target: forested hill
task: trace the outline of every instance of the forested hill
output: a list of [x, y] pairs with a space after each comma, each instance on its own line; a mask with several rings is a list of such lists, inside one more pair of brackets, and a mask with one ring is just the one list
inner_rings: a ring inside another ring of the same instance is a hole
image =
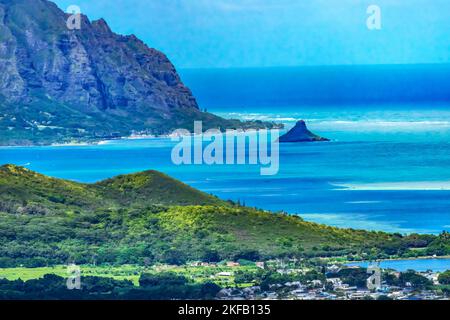
[[307, 222], [296, 216], [243, 207], [231, 202], [226, 202], [192, 188], [159, 172], [151, 171], [117, 177], [94, 184], [83, 184], [65, 180], [51, 178], [15, 165], [0, 166], [0, 267], [25, 266], [43, 266], [74, 261], [79, 264], [88, 263], [140, 264], [151, 262], [161, 262], [179, 264], [194, 260], [213, 261], [224, 259], [242, 259], [256, 260], [287, 256], [306, 257], [317, 257], [345, 255], [350, 258], [370, 258], [394, 256], [413, 256], [419, 254], [450, 254], [450, 236], [445, 233], [439, 236], [415, 235], [409, 236], [335, 228]]
[[134, 35], [122, 35], [114, 33], [103, 19], [92, 21], [85, 15], [80, 16], [80, 28], [68, 29], [67, 22], [70, 17], [49, 0], [0, 0], [0, 120], [0, 145], [40, 145], [78, 141], [95, 141], [129, 135], [133, 133], [150, 134], [165, 134], [179, 128], [192, 129], [194, 120], [204, 121], [204, 126], [209, 128], [264, 127], [261, 123], [246, 124], [221, 118], [201, 111], [192, 93], [183, 83], [174, 66], [163, 53], [150, 47]]
[[141, 207], [158, 205], [162, 206], [175, 205], [210, 205], [223, 204], [219, 199], [199, 191], [183, 183], [157, 171], [147, 171], [136, 174], [123, 175], [93, 184], [84, 184], [45, 176], [22, 167], [11, 165], [5, 165], [0, 168], [0, 198], [3, 203], [8, 202], [22, 204], [22, 209], [26, 212], [28, 208], [40, 208], [49, 214], [54, 215], [61, 212], [67, 212], [68, 207], [73, 210], [90, 211], [103, 208]]

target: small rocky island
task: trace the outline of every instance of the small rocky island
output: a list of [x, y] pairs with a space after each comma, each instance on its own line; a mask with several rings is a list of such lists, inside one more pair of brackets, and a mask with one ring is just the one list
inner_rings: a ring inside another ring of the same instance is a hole
[[329, 139], [321, 137], [309, 131], [306, 125], [305, 121], [301, 120], [297, 122], [294, 128], [293, 128], [288, 132], [284, 135], [280, 137], [279, 141], [280, 143], [307, 142], [319, 142], [330, 141]]

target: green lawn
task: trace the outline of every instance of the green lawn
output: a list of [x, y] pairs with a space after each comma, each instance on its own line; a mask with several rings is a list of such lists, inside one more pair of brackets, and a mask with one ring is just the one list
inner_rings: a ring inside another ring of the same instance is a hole
[[[233, 274], [238, 271], [254, 271], [259, 270], [254, 266], [245, 266], [233, 267], [221, 266], [215, 267], [171, 266], [159, 265], [146, 268], [146, 267], [130, 265], [116, 266], [103, 266], [81, 265], [81, 276], [84, 277], [90, 276], [110, 278], [117, 280], [131, 280], [137, 287], [139, 284], [139, 278], [142, 273], [153, 273], [172, 272], [186, 277], [197, 283], [201, 283], [210, 281], [222, 286], [235, 286]], [[26, 268], [22, 267], [14, 268], [4, 268], [0, 269], [0, 279], [15, 280], [21, 279], [25, 281], [35, 279], [39, 279], [48, 274], [54, 274], [63, 277], [68, 277], [67, 266], [61, 266], [37, 268]], [[229, 277], [220, 277], [216, 275], [222, 272], [229, 272], [233, 275]]]
[[[82, 276], [93, 276], [111, 278], [118, 280], [130, 280], [137, 285], [139, 277], [143, 270], [143, 267], [132, 266], [110, 267], [86, 266], [80, 266]], [[38, 279], [47, 274], [54, 274], [63, 277], [69, 276], [66, 266], [57, 266], [53, 267], [33, 268], [25, 268], [21, 267], [0, 269], [0, 278], [4, 278], [8, 280], [15, 280], [20, 279], [25, 281], [33, 279]]]

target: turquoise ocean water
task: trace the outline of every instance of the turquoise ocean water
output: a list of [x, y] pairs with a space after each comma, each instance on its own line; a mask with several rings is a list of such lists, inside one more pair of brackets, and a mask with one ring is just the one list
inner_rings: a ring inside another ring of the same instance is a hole
[[36, 147], [12, 147], [0, 148], [0, 163], [14, 163], [53, 176], [85, 182], [93, 182], [116, 175], [150, 169], [160, 170], [206, 192], [212, 193], [224, 199], [240, 200], [248, 205], [276, 211], [281, 210], [302, 215], [305, 219], [341, 227], [348, 227], [406, 233], [412, 232], [435, 233], [450, 229], [450, 120], [450, 111], [425, 109], [411, 112], [411, 107], [405, 106], [403, 110], [355, 111], [336, 109], [322, 113], [312, 110], [279, 112], [275, 113], [235, 112], [230, 116], [243, 118], [282, 119], [289, 127], [294, 119], [304, 118], [309, 120], [310, 130], [334, 140], [328, 143], [284, 144], [280, 150], [280, 173], [275, 176], [260, 176], [259, 166], [209, 166], [205, 165], [177, 166], [171, 163], [171, 150], [175, 143], [167, 139], [153, 139], [112, 141], [98, 146]]
[[[349, 100], [350, 93], [342, 94], [339, 105], [322, 100], [299, 105], [298, 96], [305, 92], [305, 80], [286, 81], [290, 75], [281, 72], [276, 76], [293, 87], [286, 91], [270, 85], [274, 74], [256, 72], [253, 76], [256, 82], [263, 83], [266, 76], [267, 86], [240, 87], [233, 91], [226, 82], [220, 84], [228, 94], [210, 99], [208, 81], [200, 83], [192, 73], [183, 75], [203, 108], [229, 118], [272, 120], [285, 123], [289, 129], [298, 119], [306, 119], [311, 130], [332, 140], [328, 143], [283, 144], [280, 151], [280, 173], [275, 176], [260, 176], [259, 166], [209, 166], [205, 165], [177, 166], [171, 163], [171, 150], [175, 143], [163, 138], [113, 141], [97, 146], [31, 147], [0, 147], [0, 163], [15, 163], [48, 175], [84, 182], [93, 182], [116, 175], [150, 169], [160, 170], [197, 188], [225, 199], [239, 200], [247, 205], [275, 211], [281, 210], [300, 215], [308, 220], [335, 226], [405, 233], [439, 233], [450, 228], [450, 103], [443, 88], [436, 88], [432, 91], [409, 90], [403, 102], [392, 100], [387, 89], [372, 97], [369, 104]], [[428, 76], [441, 81], [450, 79], [446, 73], [433, 71]], [[333, 97], [339, 96], [341, 91], [362, 90], [352, 86], [333, 91]], [[437, 101], [426, 102], [426, 92], [434, 92]], [[287, 93], [291, 94], [277, 104], [276, 96]], [[259, 99], [251, 102], [251, 95], [258, 95]], [[215, 85], [214, 90], [222, 90]]]
[[[429, 270], [436, 272], [443, 272], [447, 270], [450, 266], [450, 259], [417, 259], [413, 260], [389, 260], [380, 262], [380, 267], [384, 269], [391, 269], [396, 270], [400, 272], [408, 271], [409, 270], [413, 270], [421, 272], [425, 272]], [[367, 267], [371, 264], [367, 262], [360, 263], [356, 263], [348, 264], [351, 266], [356, 266]]]

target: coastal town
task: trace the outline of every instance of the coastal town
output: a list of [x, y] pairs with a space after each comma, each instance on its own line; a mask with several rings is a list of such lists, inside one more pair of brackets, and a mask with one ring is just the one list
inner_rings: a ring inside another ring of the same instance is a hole
[[[418, 272], [411, 270], [400, 272], [393, 270], [381, 270], [378, 263], [374, 263], [371, 267], [367, 268], [336, 263], [317, 267], [305, 267], [302, 262], [296, 259], [286, 261], [276, 260], [264, 262], [257, 262], [253, 265], [260, 271], [243, 270], [243, 266], [238, 262], [227, 262], [223, 265], [211, 263], [192, 263], [192, 267], [203, 268], [210, 270], [216, 268], [221, 270], [224, 266], [228, 271], [221, 271], [209, 277], [226, 287], [219, 292], [216, 299], [223, 300], [450, 300], [449, 271], [443, 272], [434, 272], [430, 270], [425, 272]], [[252, 285], [243, 283], [254, 277], [253, 281], [258, 282], [258, 273], [264, 274], [266, 278], [259, 282], [259, 285]], [[378, 273], [369, 270], [379, 270], [379, 279], [373, 276]]]

